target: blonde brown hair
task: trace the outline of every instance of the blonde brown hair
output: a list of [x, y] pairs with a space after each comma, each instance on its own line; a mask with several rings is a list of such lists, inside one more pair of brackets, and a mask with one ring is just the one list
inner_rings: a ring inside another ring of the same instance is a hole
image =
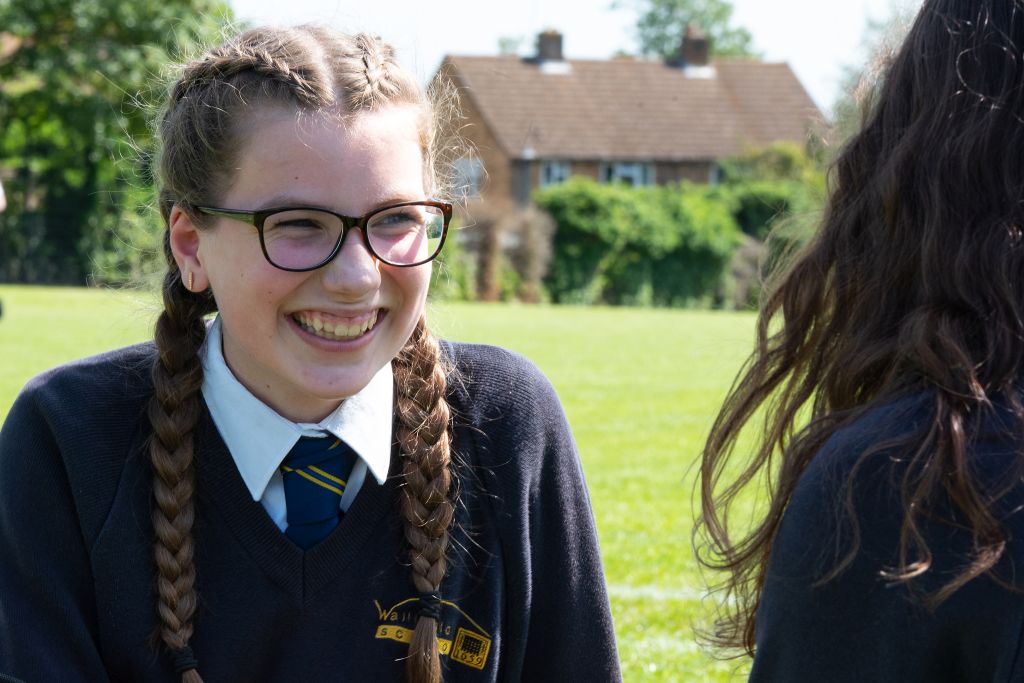
[[[187, 212], [198, 226], [207, 219], [191, 207], [215, 203], [230, 181], [244, 133], [245, 115], [262, 107], [282, 104], [313, 112], [329, 110], [351, 115], [398, 104], [418, 107], [422, 112], [421, 136], [428, 189], [435, 192], [445, 179], [443, 153], [446, 145], [438, 133], [438, 106], [450, 105], [452, 98], [430, 97], [395, 60], [393, 49], [378, 38], [363, 34], [349, 36], [311, 25], [294, 28], [263, 28], [246, 31], [186, 65], [159, 120], [160, 154], [160, 209], [166, 225], [175, 204]], [[165, 232], [164, 251], [168, 268], [163, 280], [164, 310], [157, 321], [155, 336], [158, 355], [153, 368], [154, 392], [148, 411], [153, 430], [150, 453], [154, 469], [154, 551], [158, 574], [159, 635], [184, 683], [202, 683], [189, 645], [197, 603], [192, 535], [195, 489], [193, 432], [201, 413], [202, 367], [199, 352], [206, 335], [203, 317], [217, 309], [210, 292], [193, 292], [184, 286]], [[423, 604], [405, 667], [409, 681], [435, 683], [441, 680], [436, 624], [438, 595], [445, 572], [448, 535], [454, 511], [450, 466], [450, 413], [446, 398], [446, 373], [437, 342], [422, 319], [393, 364], [396, 387], [396, 433], [403, 457], [401, 504], [413, 581]]]

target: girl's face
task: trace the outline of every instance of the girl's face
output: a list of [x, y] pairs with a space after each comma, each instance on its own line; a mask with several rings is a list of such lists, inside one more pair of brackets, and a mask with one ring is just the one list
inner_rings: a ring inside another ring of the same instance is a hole
[[[367, 250], [358, 230], [350, 231], [335, 259], [318, 270], [295, 273], [274, 268], [263, 256], [256, 229], [243, 222], [219, 217], [211, 229], [199, 231], [184, 212], [175, 209], [170, 218], [172, 246], [185, 280], [194, 272], [194, 290], [211, 286], [222, 318], [224, 356], [233, 373], [251, 392], [289, 420], [316, 423], [365, 384], [403, 348], [423, 310], [430, 276], [430, 263], [408, 269], [379, 264]], [[355, 217], [387, 204], [426, 198], [418, 111], [411, 107], [394, 107], [357, 115], [343, 123], [327, 115], [304, 114], [285, 108], [270, 108], [253, 116], [244, 132], [246, 141], [231, 185], [218, 207], [253, 211], [281, 207], [316, 207]], [[315, 331], [316, 321], [336, 332]]]

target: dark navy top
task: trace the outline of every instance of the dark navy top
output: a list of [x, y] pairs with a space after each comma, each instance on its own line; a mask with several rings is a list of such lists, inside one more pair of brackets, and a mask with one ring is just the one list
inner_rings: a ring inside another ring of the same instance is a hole
[[[0, 673], [30, 682], [179, 681], [168, 660], [149, 645], [158, 625], [153, 550], [151, 470], [146, 443], [151, 431], [145, 415], [154, 347], [147, 343], [66, 365], [31, 381], [17, 399], [0, 434]], [[438, 632], [446, 682], [621, 680], [592, 512], [578, 457], [562, 408], [549, 382], [524, 358], [493, 347], [447, 344], [443, 348], [458, 370], [448, 389], [455, 423], [453, 447], [458, 497]], [[194, 532], [199, 604], [192, 644], [205, 683], [236, 681], [401, 681], [415, 614], [415, 591], [404, 555], [396, 479], [362, 490], [338, 527], [324, 541], [305, 552], [288, 540], [248, 491], [209, 416], [205, 411], [196, 432], [197, 496]]]
[[[927, 610], [921, 596], [931, 594], [964, 568], [971, 549], [970, 534], [952, 524], [924, 521], [921, 526], [933, 557], [933, 568], [907, 585], [888, 581], [881, 573], [897, 566], [902, 512], [899, 490], [907, 465], [900, 448], [883, 449], [866, 460], [854, 479], [853, 500], [860, 529], [860, 549], [850, 567], [833, 580], [814, 586], [852, 545], [852, 527], [843, 506], [847, 481], [864, 452], [930, 424], [934, 399], [926, 393], [901, 399], [869, 412], [831, 437], [800, 479], [774, 544], [756, 624], [756, 654], [750, 681], [780, 683], [814, 681], [837, 683], [891, 682], [912, 683], [1024, 681], [1024, 663], [1020, 653], [1024, 620], [1024, 573], [1024, 483], [1010, 478], [1019, 466], [1024, 438], [1023, 427], [998, 406], [972, 426], [969, 453], [973, 474], [988, 489], [1010, 482], [1010, 492], [995, 505], [1009, 539], [994, 576], [983, 575], [969, 582], [936, 609]], [[942, 497], [933, 504], [939, 518], [963, 518]], [[1017, 586], [1017, 591], [999, 584], [999, 580]]]

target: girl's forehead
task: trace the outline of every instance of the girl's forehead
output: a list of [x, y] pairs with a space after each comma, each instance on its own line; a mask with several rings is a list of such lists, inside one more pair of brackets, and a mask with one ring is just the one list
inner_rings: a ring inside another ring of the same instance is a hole
[[422, 140], [423, 114], [421, 109], [412, 105], [398, 104], [375, 109], [352, 112], [347, 112], [337, 107], [314, 110], [278, 105], [268, 105], [255, 108], [248, 113], [243, 127], [248, 138], [258, 137], [269, 128], [274, 128], [279, 135], [290, 130], [298, 139], [325, 135], [357, 139], [371, 137], [409, 137]]
[[351, 206], [399, 198], [417, 199], [425, 195], [424, 153], [421, 143], [419, 110], [403, 105], [362, 112], [342, 117], [330, 112], [314, 112], [285, 107], [269, 107], [254, 112], [247, 125], [229, 194], [231, 201], [263, 204], [266, 197], [291, 197], [293, 201], [303, 200], [313, 205], [336, 206], [336, 201]]

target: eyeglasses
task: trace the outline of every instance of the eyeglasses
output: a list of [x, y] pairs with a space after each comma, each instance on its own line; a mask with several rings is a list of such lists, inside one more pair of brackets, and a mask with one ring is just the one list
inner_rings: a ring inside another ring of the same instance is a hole
[[440, 253], [452, 215], [452, 204], [440, 201], [426, 200], [400, 203], [376, 209], [360, 217], [346, 216], [322, 209], [308, 208], [274, 208], [258, 211], [249, 211], [197, 206], [193, 208], [204, 214], [238, 220], [248, 223], [257, 229], [263, 254], [270, 264], [282, 270], [300, 272], [318, 269], [334, 259], [343, 244], [346, 234], [354, 228], [359, 228], [368, 251], [381, 262], [391, 266], [412, 267], [429, 262]]

